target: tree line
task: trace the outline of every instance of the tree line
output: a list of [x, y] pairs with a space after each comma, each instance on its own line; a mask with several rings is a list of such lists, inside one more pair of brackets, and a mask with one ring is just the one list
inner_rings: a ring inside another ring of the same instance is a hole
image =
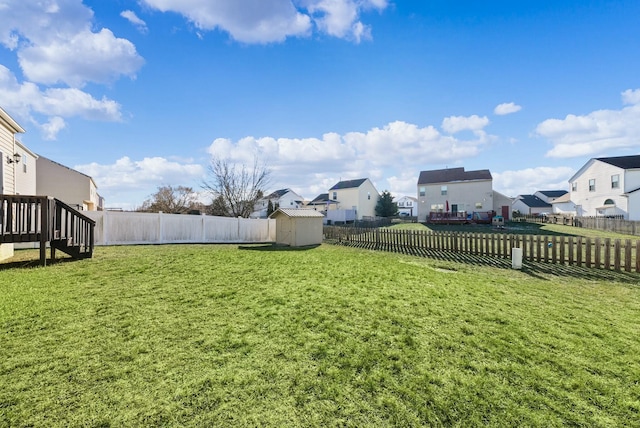
[[[207, 177], [201, 184], [202, 189], [210, 196], [211, 204], [204, 204], [193, 187], [165, 185], [159, 186], [156, 192], [149, 196], [136, 211], [143, 212], [160, 212], [178, 214], [203, 214], [228, 217], [239, 217], [248, 218], [255, 209], [257, 202], [264, 197], [266, 189], [271, 181], [271, 171], [265, 164], [260, 162], [255, 157], [252, 165], [234, 163], [227, 159], [214, 158], [208, 166]], [[378, 200], [375, 209], [376, 215], [380, 217], [388, 217], [397, 215], [398, 210], [391, 194], [384, 190]], [[276, 210], [278, 206], [269, 201], [267, 209], [267, 216]]]

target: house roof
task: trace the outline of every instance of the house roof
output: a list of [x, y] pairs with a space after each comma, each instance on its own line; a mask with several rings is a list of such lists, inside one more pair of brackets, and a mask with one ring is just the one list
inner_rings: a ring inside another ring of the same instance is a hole
[[571, 196], [571, 194], [567, 192], [565, 194], [561, 196], [556, 198], [552, 203], [562, 203], [571, 202], [570, 198]]
[[368, 178], [364, 178], [360, 179], [357, 179], [342, 181], [339, 182], [329, 189], [330, 190], [335, 190], [360, 187], [367, 179]]
[[548, 208], [552, 207], [552, 205], [544, 201], [538, 197], [534, 195], [518, 195], [517, 199], [521, 200], [524, 204], [531, 208]]
[[493, 180], [489, 170], [485, 170], [465, 171], [463, 166], [458, 168], [450, 168], [437, 170], [421, 171], [418, 180], [418, 184], [428, 184], [479, 180]]
[[640, 155], [635, 155], [631, 156], [607, 157], [595, 158], [598, 160], [623, 169], [629, 169], [640, 168]]
[[282, 197], [282, 196], [291, 191], [291, 190], [287, 188], [288, 189], [283, 189], [277, 190], [273, 192], [266, 197], [266, 199], [274, 199]]
[[324, 218], [324, 215], [317, 211], [309, 209], [296, 209], [284, 208], [280, 208], [270, 215], [269, 218], [273, 218], [278, 215], [282, 214], [288, 217], [305, 218]]
[[27, 147], [18, 140], [15, 141], [16, 145], [17, 146], [21, 148], [21, 149], [32, 156], [37, 159], [38, 157], [38, 155], [33, 152]]
[[24, 133], [25, 131], [19, 124], [0, 107], [0, 123], [2, 122], [6, 124], [13, 132], [14, 133]]
[[546, 197], [553, 198], [558, 198], [566, 194], [568, 194], [568, 191], [564, 190], [546, 190], [544, 191], [539, 191], [538, 193], [545, 195]]

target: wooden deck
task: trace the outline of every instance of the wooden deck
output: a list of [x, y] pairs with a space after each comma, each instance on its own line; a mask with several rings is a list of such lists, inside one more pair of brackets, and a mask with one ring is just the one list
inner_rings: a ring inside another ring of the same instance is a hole
[[51, 258], [55, 259], [55, 250], [60, 250], [77, 259], [92, 257], [94, 245], [94, 233], [95, 221], [87, 217], [58, 199], [45, 196], [0, 195], [0, 243], [13, 243], [36, 242], [40, 243], [40, 259], [42, 266], [46, 265], [46, 249], [48, 243], [51, 249]]

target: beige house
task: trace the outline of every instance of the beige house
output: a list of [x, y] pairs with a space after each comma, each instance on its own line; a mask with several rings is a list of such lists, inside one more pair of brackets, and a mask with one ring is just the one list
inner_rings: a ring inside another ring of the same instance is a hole
[[40, 155], [37, 160], [36, 174], [37, 194], [55, 197], [73, 208], [80, 210], [94, 211], [103, 209], [102, 203], [102, 199], [97, 192], [97, 187], [92, 177], [58, 163]]
[[37, 195], [37, 187], [36, 182], [37, 178], [36, 169], [36, 162], [39, 157], [19, 141], [16, 140], [16, 150], [21, 156], [21, 161], [16, 165], [15, 174], [15, 184], [16, 186], [15, 193], [21, 195]]
[[324, 216], [317, 211], [305, 209], [299, 209], [279, 208], [268, 218], [276, 220], [276, 243], [296, 247], [318, 245], [322, 243], [323, 235], [323, 222]]
[[[492, 178], [490, 170], [465, 171], [463, 167], [456, 168], [424, 171], [420, 173], [417, 185], [418, 207], [418, 221], [425, 222], [431, 212], [438, 212], [449, 213], [453, 216], [463, 216], [475, 212], [485, 212], [494, 210], [494, 205], [492, 183]], [[511, 207], [507, 207], [507, 214]], [[497, 214], [502, 214], [501, 209]]]
[[[21, 155], [17, 148], [15, 134], [22, 133], [26, 131], [0, 107], [0, 194], [7, 194], [11, 195], [16, 193], [16, 172], [21, 160]], [[12, 243], [0, 243], [0, 261], [13, 256], [14, 246]]]
[[370, 218], [375, 219], [375, 210], [379, 197], [379, 193], [368, 178], [362, 179], [348, 180], [339, 182], [329, 189], [329, 200], [335, 203], [329, 206], [329, 210], [350, 210], [355, 211], [355, 219], [360, 220]]

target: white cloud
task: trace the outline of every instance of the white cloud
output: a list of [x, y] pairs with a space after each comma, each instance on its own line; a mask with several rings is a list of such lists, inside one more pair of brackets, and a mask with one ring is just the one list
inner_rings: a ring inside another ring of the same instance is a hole
[[120, 13], [120, 16], [126, 19], [136, 27], [140, 32], [145, 33], [149, 30], [148, 29], [146, 22], [138, 17], [133, 11], [129, 10], [125, 10]]
[[480, 117], [476, 115], [466, 117], [464, 116], [451, 116], [443, 119], [442, 125], [442, 129], [448, 133], [453, 134], [467, 130], [476, 132], [480, 131], [489, 124], [489, 120], [486, 116]]
[[118, 38], [108, 29], [103, 28], [95, 33], [92, 28], [93, 11], [83, 5], [81, 0], [48, 0], [40, 2], [20, 0], [4, 0], [3, 18], [0, 22], [0, 42], [10, 49], [16, 51], [19, 63], [26, 77], [33, 82], [46, 84], [65, 83], [74, 87], [81, 87], [87, 82], [106, 83], [122, 76], [135, 77], [135, 73], [143, 65], [143, 60], [137, 53], [134, 45], [126, 39]]
[[496, 106], [494, 110], [494, 114], [499, 115], [506, 115], [514, 113], [519, 111], [523, 108], [522, 107], [512, 102], [508, 102], [510, 103], [503, 103]]
[[492, 172], [494, 189], [504, 195], [514, 197], [520, 194], [532, 194], [540, 190], [568, 190], [568, 180], [575, 172], [574, 168], [566, 167], [538, 167], [512, 171], [508, 170], [501, 173]]
[[[399, 191], [395, 186], [403, 180], [403, 191], [410, 191], [415, 185], [417, 171], [412, 172], [406, 171], [405, 165], [431, 165], [452, 164], [464, 159], [476, 156], [491, 137], [480, 131], [471, 140], [463, 140], [442, 134], [433, 126], [422, 127], [397, 120], [379, 128], [374, 128], [366, 132], [351, 132], [344, 134], [328, 133], [319, 138], [306, 138], [294, 139], [267, 137], [246, 137], [239, 140], [215, 139], [207, 150], [212, 155], [249, 165], [257, 153], [273, 171], [275, 188], [299, 186], [293, 189], [312, 198], [324, 192], [339, 180], [369, 177], [379, 190]], [[385, 171], [399, 171], [393, 180], [385, 180]], [[290, 177], [296, 177], [296, 183], [286, 182]], [[411, 181], [415, 182], [410, 187], [405, 184]]]
[[215, 0], [144, 0], [144, 3], [151, 7], [164, 12], [175, 12], [184, 16], [200, 30], [212, 30], [216, 28], [229, 33], [233, 39], [247, 43], [262, 43], [281, 42], [288, 37], [307, 36], [311, 34], [314, 22], [320, 32], [336, 37], [350, 39], [358, 42], [363, 39], [370, 38], [370, 28], [359, 20], [360, 13], [372, 9], [382, 10], [387, 7], [387, 0]]
[[[19, 83], [11, 71], [0, 64], [0, 98], [3, 102], [3, 107], [11, 111], [18, 118], [31, 122], [40, 128], [44, 133], [46, 139], [55, 139], [56, 134], [65, 127], [63, 118], [80, 117], [96, 120], [113, 121], [118, 121], [122, 118], [120, 105], [116, 102], [105, 97], [99, 100], [87, 93], [75, 88], [51, 88], [42, 90], [35, 84], [31, 82]], [[46, 123], [42, 123], [35, 117], [39, 115], [47, 116]]]
[[537, 134], [550, 140], [554, 147], [547, 152], [547, 156], [564, 158], [573, 157], [581, 157], [623, 149], [637, 150], [640, 146], [640, 90], [628, 90], [622, 93], [622, 101], [628, 105], [620, 110], [598, 110], [585, 115], [577, 115], [569, 114], [563, 119], [548, 119], [539, 124], [536, 129]]

